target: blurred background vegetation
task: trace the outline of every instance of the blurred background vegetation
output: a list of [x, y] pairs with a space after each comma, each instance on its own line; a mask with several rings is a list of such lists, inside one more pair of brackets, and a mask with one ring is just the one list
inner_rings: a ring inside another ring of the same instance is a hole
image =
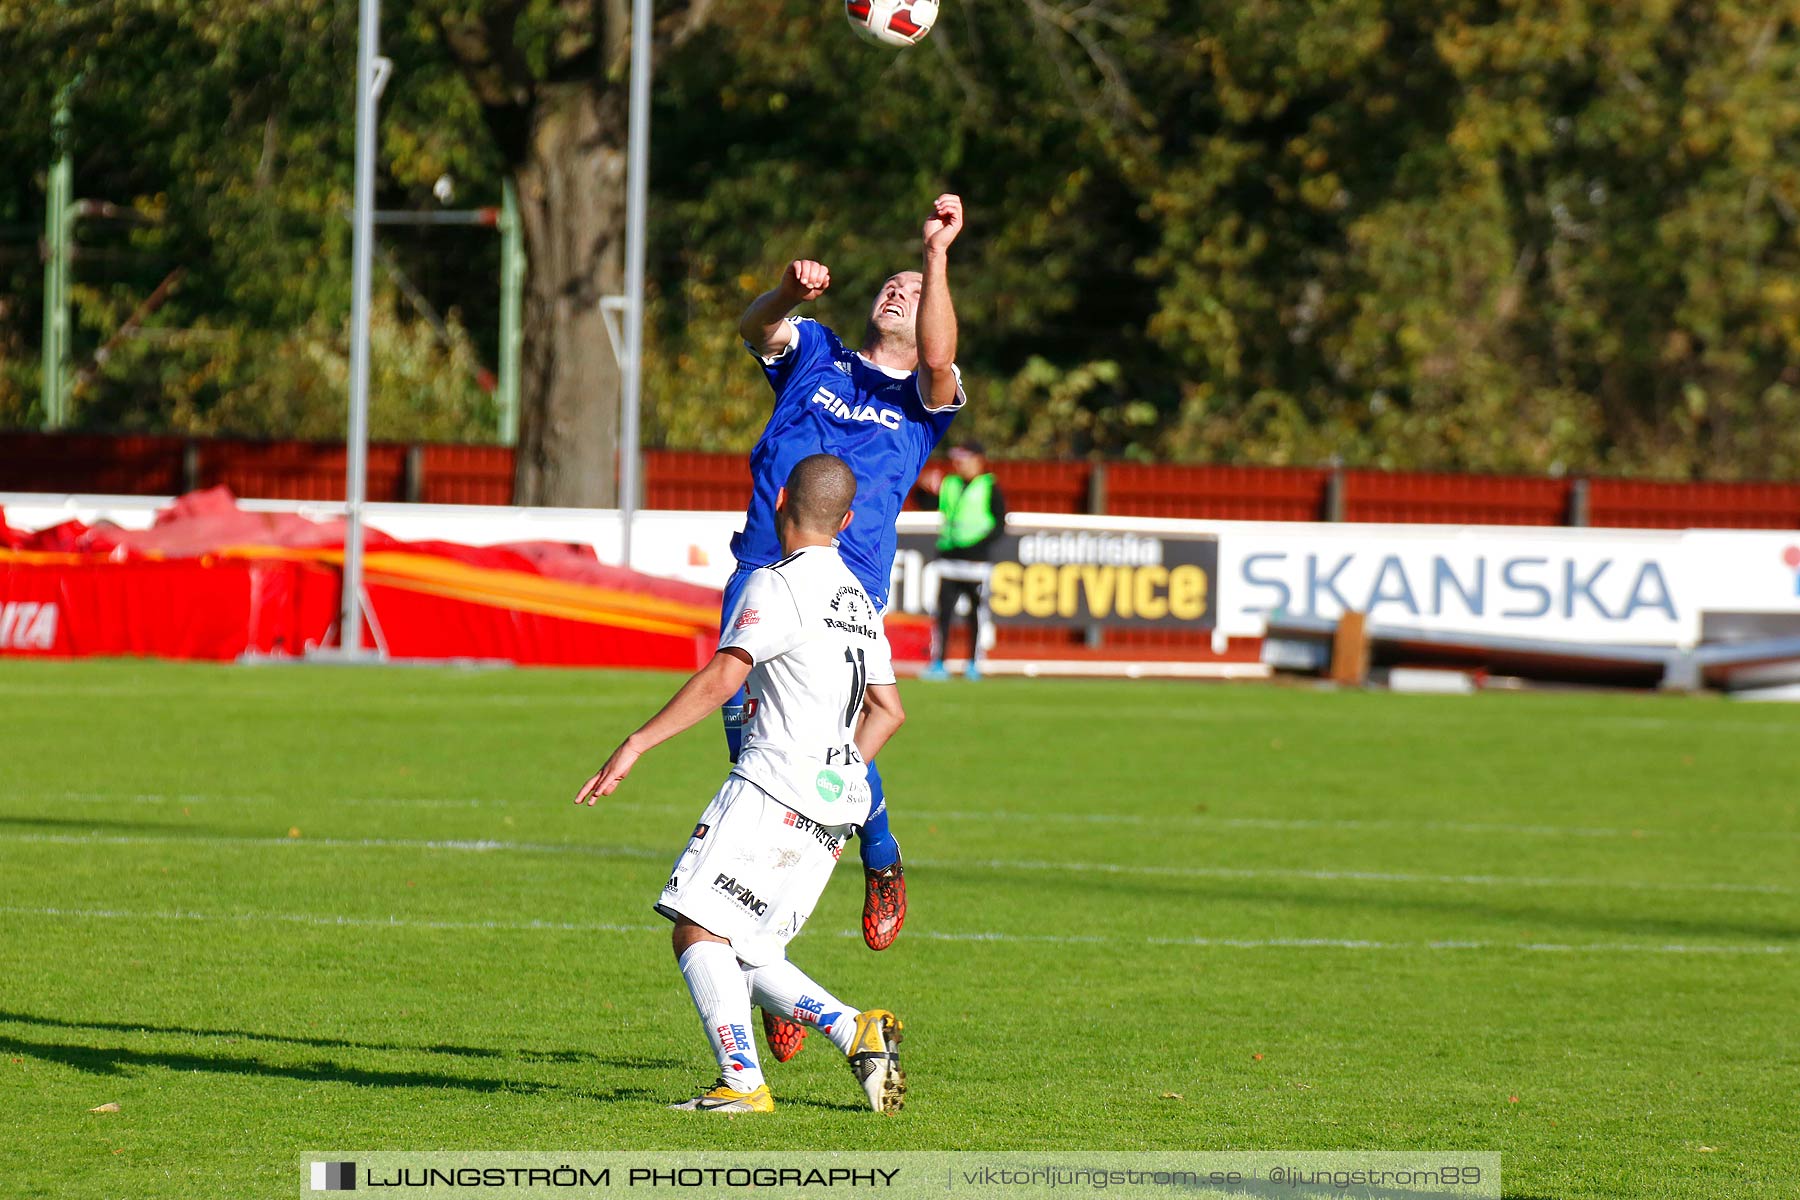
[[[853, 341], [879, 279], [916, 261], [919, 220], [939, 190], [965, 195], [970, 225], [952, 255], [970, 408], [960, 426], [1008, 457], [1097, 455], [1179, 461], [1310, 463], [1727, 479], [1800, 476], [1800, 4], [1789, 0], [950, 0], [927, 42], [899, 55], [855, 41], [833, 0], [742, 0], [694, 7], [698, 29], [658, 63], [653, 139], [651, 304], [644, 423], [648, 445], [744, 450], [762, 427], [768, 392], [733, 335], [737, 314], [796, 255], [828, 261], [835, 281], [817, 313]], [[59, 89], [67, 88], [76, 195], [129, 208], [133, 219], [81, 221], [75, 272], [76, 427], [332, 438], [344, 427], [355, 0], [0, 0], [0, 317], [0, 427], [36, 425], [44, 189]], [[477, 376], [497, 362], [499, 244], [489, 229], [383, 230], [374, 348], [374, 435], [388, 439], [492, 440], [495, 406]], [[397, 65], [382, 106], [381, 207], [441, 209], [432, 189], [447, 177], [457, 207], [497, 204], [509, 159], [443, 32], [456, 19], [507, 17], [505, 51], [553, 83], [558, 47], [593, 0], [387, 0], [382, 47]], [[177, 269], [167, 300], [97, 360], [122, 323]]]

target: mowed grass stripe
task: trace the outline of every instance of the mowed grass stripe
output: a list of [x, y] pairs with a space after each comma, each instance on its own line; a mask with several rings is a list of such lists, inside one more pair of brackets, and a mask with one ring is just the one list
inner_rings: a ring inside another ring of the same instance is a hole
[[[908, 935], [934, 941], [1058, 946], [1095, 945], [1247, 950], [1501, 951], [1576, 954], [1784, 955], [1794, 948], [1780, 945], [1697, 945], [1677, 943], [1501, 943], [1477, 941], [1392, 942], [1342, 938], [1122, 937], [1102, 935], [1037, 935], [995, 931], [954, 932], [924, 928]], [[211, 913], [179, 910], [159, 911], [0, 906], [0, 914], [54, 919], [119, 921], [289, 924], [362, 930], [373, 929], [479, 932], [640, 934], [666, 931], [667, 926], [545, 920], [485, 920], [463, 921], [393, 917], [359, 917], [342, 914], [294, 913], [250, 911]], [[845, 929], [836, 932], [839, 938], [860, 938], [860, 931]]]
[[[1004, 850], [1009, 862], [1061, 861], [1073, 841], [1088, 849], [1126, 847], [1147, 857], [1149, 868], [1182, 865], [1223, 870], [1408, 879], [1426, 873], [1408, 869], [1422, 862], [1456, 864], [1455, 877], [1595, 881], [1626, 889], [1780, 894], [1794, 874], [1793, 838], [1774, 831], [1728, 835], [1706, 830], [1609, 831], [1580, 828], [1470, 826], [1462, 823], [1189, 817], [1177, 812], [1155, 827], [1147, 814], [1103, 812], [1078, 815], [937, 810], [912, 795], [896, 798], [896, 827], [910, 864], [964, 862], [971, 846]], [[61, 797], [0, 797], [0, 809], [19, 832], [187, 832], [232, 836], [280, 836], [297, 826], [309, 837], [378, 841], [401, 818], [411, 829], [444, 841], [592, 842], [666, 848], [671, 859], [701, 805], [697, 798], [625, 799], [615, 796], [592, 808], [576, 808], [563, 797], [520, 799], [436, 796], [209, 795], [193, 792], [100, 797], [87, 792]]]
[[[914, 870], [913, 931], [965, 932], [975, 916], [979, 930], [1024, 937], [1080, 937], [1121, 932], [1148, 938], [1171, 936], [1264, 940], [1298, 938], [1393, 942], [1518, 941], [1509, 932], [1521, 923], [1538, 940], [1557, 942], [1783, 942], [1796, 936], [1796, 907], [1787, 897], [1565, 889], [1500, 889], [1452, 884], [1395, 886], [1365, 879], [1336, 880], [1201, 878], [1081, 871], [1010, 873], [982, 865], [960, 867], [939, 864]], [[334, 846], [327, 840], [260, 839], [250, 846], [210, 846], [191, 837], [175, 837], [156, 846], [94, 844], [60, 864], [51, 896], [67, 907], [326, 911], [381, 921], [391, 917], [486, 922], [510, 914], [546, 921], [574, 904], [596, 919], [631, 922], [649, 910], [673, 854], [506, 854], [477, 844]], [[861, 910], [861, 879], [854, 869], [836, 874], [811, 928], [855, 929]], [[38, 898], [18, 885], [25, 872], [0, 870], [0, 901], [22, 906]], [[30, 844], [11, 847], [23, 866], [42, 848]], [[1028, 900], [1024, 905], [996, 901], [1009, 893]], [[529, 868], [496, 865], [508, 858]], [[59, 859], [80, 848], [63, 845]]]
[[[1478, 875], [1437, 875], [1339, 869], [1269, 869], [1072, 861], [918, 858], [910, 865], [930, 869], [1119, 874], [1202, 879], [1291, 880], [1471, 887], [1721, 893], [1784, 896], [1798, 894], [1795, 888], [1774, 884]], [[199, 834], [158, 835], [85, 833], [77, 834], [0, 832], [0, 842], [42, 845], [177, 846], [301, 849], [385, 849], [655, 859], [669, 859], [669, 852], [651, 847], [584, 843], [525, 843], [494, 839], [414, 839], [306, 837], [236, 837]]]
[[[1151, 814], [1111, 812], [1064, 813], [1040, 810], [947, 810], [907, 805], [906, 816], [914, 821], [961, 821], [1014, 824], [1116, 825], [1163, 830], [1184, 826], [1206, 829], [1270, 831], [1340, 831], [1377, 833], [1416, 832], [1459, 834], [1478, 837], [1514, 837], [1564, 839], [1729, 838], [1800, 841], [1800, 832], [1776, 830], [1742, 830], [1712, 826], [1691, 829], [1591, 828], [1572, 826], [1414, 820], [1339, 820], [1210, 816], [1176, 811]], [[277, 805], [296, 803], [295, 794], [250, 794], [65, 792], [47, 795], [24, 793], [5, 798], [10, 801], [95, 804], [188, 805], [192, 804]], [[461, 797], [331, 796], [306, 798], [308, 803], [354, 807], [482, 808], [539, 808], [545, 799], [510, 796]], [[623, 801], [608, 797], [602, 811], [673, 813], [693, 807], [679, 802], [653, 803]]]

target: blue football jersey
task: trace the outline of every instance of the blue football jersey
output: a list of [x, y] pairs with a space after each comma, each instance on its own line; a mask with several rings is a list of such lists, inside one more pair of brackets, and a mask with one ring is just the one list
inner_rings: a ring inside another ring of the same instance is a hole
[[783, 557], [775, 527], [775, 499], [793, 466], [801, 459], [820, 452], [836, 455], [849, 466], [859, 481], [850, 524], [838, 537], [842, 559], [876, 604], [886, 606], [896, 545], [895, 521], [924, 464], [946, 432], [965, 398], [959, 386], [955, 404], [933, 412], [924, 408], [916, 372], [898, 372], [879, 367], [846, 346], [829, 328], [811, 319], [789, 317], [795, 335], [779, 356], [761, 362], [776, 396], [772, 414], [750, 457], [753, 491], [743, 528], [732, 540], [732, 551], [742, 568], [770, 565]]

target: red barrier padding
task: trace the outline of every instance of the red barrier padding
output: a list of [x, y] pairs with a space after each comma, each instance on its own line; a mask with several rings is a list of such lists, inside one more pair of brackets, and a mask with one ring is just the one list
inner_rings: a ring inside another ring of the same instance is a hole
[[654, 633], [613, 625], [516, 610], [370, 582], [367, 594], [387, 652], [395, 658], [446, 659], [469, 658], [507, 661], [521, 665], [587, 665], [694, 670], [712, 656], [717, 643], [717, 628], [692, 630], [683, 635]]
[[105, 562], [63, 556], [22, 554], [0, 558], [0, 653], [52, 657], [134, 655], [186, 659], [233, 660], [248, 651], [270, 654], [297, 653], [324, 640], [336, 617], [339, 581], [337, 572], [306, 563], [205, 560]]
[[[292, 654], [335, 643], [344, 530], [342, 521], [312, 522], [295, 515], [244, 512], [223, 488], [181, 497], [142, 532], [72, 521], [37, 533], [10, 529], [0, 511], [0, 653], [32, 655], [134, 655], [229, 660], [247, 653]], [[443, 542], [404, 543], [370, 529], [364, 568], [369, 613], [363, 641], [399, 658], [503, 660], [522, 664], [591, 665], [694, 669], [714, 653], [720, 599], [719, 591], [600, 564], [589, 547], [540, 542], [478, 548]], [[889, 625], [897, 657], [924, 658], [930, 629], [922, 619], [896, 616]]]

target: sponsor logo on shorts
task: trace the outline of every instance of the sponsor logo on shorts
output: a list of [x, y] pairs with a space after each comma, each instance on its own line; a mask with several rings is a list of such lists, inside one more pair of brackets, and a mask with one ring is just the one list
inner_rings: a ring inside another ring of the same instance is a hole
[[829, 833], [828, 828], [793, 810], [788, 810], [784, 815], [783, 824], [811, 834], [835, 860], [841, 856], [843, 841]]
[[845, 784], [844, 778], [834, 771], [827, 769], [819, 772], [815, 780], [816, 789], [821, 799], [827, 803], [834, 803], [844, 796]]
[[739, 884], [735, 877], [721, 873], [714, 879], [713, 889], [729, 897], [756, 916], [761, 917], [765, 915], [768, 909], [768, 903], [756, 896], [749, 887]]
[[695, 828], [691, 836], [692, 840], [700, 840], [704, 839], [709, 831], [709, 826], [704, 823], [698, 823]]
[[797, 1002], [792, 1015], [798, 1021], [815, 1025], [828, 1034], [836, 1022], [842, 1015], [841, 1010], [826, 1013], [822, 1003], [810, 997], [802, 996]]
[[679, 876], [672, 875], [666, 884], [663, 890], [664, 894], [673, 893], [679, 890]]
[[732, 1062], [732, 1070], [739, 1071], [757, 1068], [757, 1063], [747, 1052], [755, 1047], [745, 1026], [734, 1024], [727, 1024], [716, 1027], [722, 1048]]

